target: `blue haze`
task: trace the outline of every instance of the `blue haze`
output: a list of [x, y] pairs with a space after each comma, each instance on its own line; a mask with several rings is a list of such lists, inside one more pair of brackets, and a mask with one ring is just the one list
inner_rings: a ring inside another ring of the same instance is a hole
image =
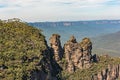
[[55, 33], [60, 34], [61, 36], [61, 43], [64, 44], [68, 39], [69, 41], [69, 37], [72, 35], [74, 35], [76, 38], [78, 42], [82, 40], [84, 37], [88, 37], [90, 38], [99, 36], [104, 35], [111, 33], [113, 33], [119, 31], [120, 31], [120, 24], [82, 24], [79, 26], [62, 26], [52, 27], [38, 26], [40, 27], [36, 26], [36, 27], [41, 29], [43, 30], [43, 34], [46, 36], [46, 40], [49, 41], [50, 36]]

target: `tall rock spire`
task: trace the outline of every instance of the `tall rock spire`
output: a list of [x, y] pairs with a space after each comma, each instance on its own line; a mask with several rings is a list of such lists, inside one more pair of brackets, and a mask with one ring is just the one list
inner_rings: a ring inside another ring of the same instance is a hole
[[50, 39], [50, 44], [52, 51], [54, 55], [54, 59], [57, 61], [61, 60], [61, 59], [63, 55], [63, 51], [60, 40], [60, 35], [56, 34], [54, 34], [50, 37], [49, 41]]
[[91, 64], [91, 56], [92, 58], [91, 52], [92, 48], [92, 44], [89, 38], [84, 38], [82, 42], [80, 43], [82, 44], [77, 43], [77, 42], [74, 36], [70, 37], [70, 41], [69, 39], [66, 44], [65, 43], [64, 48], [65, 58], [68, 64], [67, 68], [69, 72], [74, 72], [77, 68], [81, 69], [85, 68], [89, 68]]
[[82, 46], [83, 52], [83, 60], [84, 68], [88, 68], [92, 65], [90, 64], [92, 60], [91, 61], [92, 56], [91, 51], [92, 53], [92, 43], [89, 38], [84, 38], [80, 44], [81, 48]]

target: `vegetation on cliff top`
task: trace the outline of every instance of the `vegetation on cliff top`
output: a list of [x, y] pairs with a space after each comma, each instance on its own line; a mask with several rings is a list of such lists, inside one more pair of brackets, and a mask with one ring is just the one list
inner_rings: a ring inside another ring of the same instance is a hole
[[44, 36], [41, 34], [41, 30], [38, 29], [27, 25], [27, 24], [16, 20], [5, 22], [1, 20], [0, 21], [0, 80], [27, 80], [30, 75], [29, 76], [30, 72], [31, 71], [39, 67], [35, 66], [39, 62], [42, 57], [41, 52], [46, 49], [45, 40]]

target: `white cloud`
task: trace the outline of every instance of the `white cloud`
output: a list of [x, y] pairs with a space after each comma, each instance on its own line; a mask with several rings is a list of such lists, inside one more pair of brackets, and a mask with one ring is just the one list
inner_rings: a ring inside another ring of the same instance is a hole
[[[9, 18], [16, 17], [21, 18], [27, 21], [36, 21], [41, 20], [45, 21], [50, 20], [68, 20], [72, 19], [76, 20], [85, 19], [95, 19], [100, 17], [98, 16], [103, 16], [107, 18], [106, 13], [109, 13], [108, 19], [110, 15], [111, 16], [115, 17], [120, 18], [120, 16], [117, 14], [120, 14], [120, 10], [119, 12], [120, 6], [115, 4], [113, 4], [117, 6], [111, 6], [113, 1], [114, 2], [119, 1], [120, 3], [120, 0], [0, 0], [0, 5], [1, 5], [4, 7], [0, 7], [0, 18], [4, 19]], [[110, 2], [110, 5], [107, 5], [105, 4], [109, 2]], [[85, 17], [87, 18], [84, 18]]]

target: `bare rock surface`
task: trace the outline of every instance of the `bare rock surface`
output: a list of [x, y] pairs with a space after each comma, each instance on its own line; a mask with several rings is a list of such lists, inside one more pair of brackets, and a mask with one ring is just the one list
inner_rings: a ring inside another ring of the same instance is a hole
[[60, 40], [60, 35], [56, 34], [54, 34], [50, 37], [49, 41], [50, 39], [50, 45], [52, 52], [54, 56], [54, 59], [57, 61], [61, 60], [63, 55], [63, 51]]
[[[106, 69], [103, 69], [103, 70], [97, 74], [97, 76], [95, 74], [94, 77], [92, 78], [92, 80], [118, 80], [118, 78], [120, 78], [120, 65], [108, 65], [108, 67]], [[97, 77], [97, 78], [96, 78]]]
[[91, 41], [87, 38], [84, 38], [82, 42], [80, 43], [82, 44], [77, 43], [77, 42], [74, 36], [72, 36], [68, 42], [67, 40], [67, 42], [64, 46], [64, 48], [65, 58], [68, 63], [68, 67], [67, 68], [69, 72], [73, 72], [77, 69], [76, 68], [82, 69], [85, 68], [89, 68], [91, 65], [91, 60], [92, 54], [91, 56], [92, 45]]

